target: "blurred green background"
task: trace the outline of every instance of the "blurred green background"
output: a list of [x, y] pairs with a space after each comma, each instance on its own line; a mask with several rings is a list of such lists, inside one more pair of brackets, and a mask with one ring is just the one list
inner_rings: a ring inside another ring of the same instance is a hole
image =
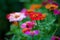
[[[10, 24], [12, 23], [8, 23], [10, 22], [6, 19], [6, 14], [13, 12], [18, 12], [23, 8], [24, 8], [26, 3], [27, 4], [34, 2], [33, 1], [36, 3], [38, 3], [42, 1], [40, 0], [0, 0], [0, 39], [2, 37], [3, 38], [6, 32], [8, 32], [10, 28]], [[56, 21], [59, 25], [60, 23], [60, 16], [58, 14], [58, 17]], [[55, 36], [56, 35], [59, 36], [60, 34], [60, 30], [59, 32], [60, 29], [60, 27], [56, 32]], [[59, 5], [60, 7], [60, 0], [55, 0]]]

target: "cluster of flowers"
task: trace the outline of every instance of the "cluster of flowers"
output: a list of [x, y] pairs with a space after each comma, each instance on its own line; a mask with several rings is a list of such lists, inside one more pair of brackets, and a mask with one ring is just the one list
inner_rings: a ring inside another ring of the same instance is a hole
[[60, 15], [60, 10], [58, 8], [58, 4], [55, 2], [48, 2], [50, 3], [47, 2], [43, 2], [43, 5], [45, 5], [45, 8], [51, 11], [52, 10], [55, 15]]
[[20, 12], [11, 13], [7, 15], [7, 19], [11, 22], [12, 22], [16, 25], [18, 25], [18, 23], [16, 22], [22, 21], [24, 18], [29, 17], [31, 20], [24, 23], [20, 26], [22, 28], [22, 32], [25, 34], [30, 35], [38, 35], [39, 34], [39, 30], [37, 30], [31, 31], [31, 30], [36, 24], [37, 23], [34, 21], [40, 20], [44, 20], [46, 16], [46, 14], [43, 14], [39, 12], [34, 12], [35, 8], [37, 9], [40, 8], [40, 5], [36, 5], [38, 4], [34, 5], [33, 4], [30, 8], [32, 9], [28, 10], [24, 9]]
[[[44, 20], [46, 18], [46, 14], [44, 14], [40, 12], [35, 12], [35, 9], [38, 9], [42, 7], [42, 5], [38, 4], [32, 4], [29, 10], [25, 9], [25, 8], [20, 12], [11, 13], [7, 15], [7, 19], [11, 22], [13, 22], [18, 25], [17, 22], [21, 21], [25, 18], [30, 17], [28, 18], [32, 19], [26, 22], [19, 26], [22, 28], [22, 32], [25, 34], [30, 35], [34, 36], [32, 35], [37, 35], [41, 32], [38, 30], [32, 30], [36, 24], [36, 21], [39, 20]], [[48, 3], [44, 4], [43, 2], [43, 6], [44, 5], [46, 9], [51, 10], [53, 10], [54, 14], [57, 14], [55, 15], [60, 14], [60, 11], [58, 9], [57, 11], [58, 5], [54, 3], [52, 3], [46, 4]]]

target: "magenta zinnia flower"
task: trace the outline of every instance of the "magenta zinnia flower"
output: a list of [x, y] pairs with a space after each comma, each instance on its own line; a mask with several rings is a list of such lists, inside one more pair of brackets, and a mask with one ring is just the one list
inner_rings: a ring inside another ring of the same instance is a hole
[[35, 23], [35, 22], [28, 21], [24, 23], [21, 25], [21, 28], [30, 28], [34, 27]]
[[60, 14], [60, 10], [54, 10], [54, 14], [57, 15], [59, 15]]
[[32, 36], [37, 35], [40, 33], [39, 30], [36, 30], [32, 31], [28, 31], [24, 33], [24, 34]]
[[60, 40], [60, 38], [55, 36], [52, 36], [51, 40]]
[[25, 18], [27, 17], [23, 14], [25, 13], [16, 12], [14, 13], [9, 14], [9, 16], [7, 16], [7, 19], [11, 22], [16, 21], [20, 21], [24, 19]]

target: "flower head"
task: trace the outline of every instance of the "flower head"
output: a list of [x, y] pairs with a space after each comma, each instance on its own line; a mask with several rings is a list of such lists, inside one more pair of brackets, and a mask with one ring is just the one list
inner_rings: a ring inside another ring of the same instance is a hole
[[41, 8], [42, 5], [38, 4], [32, 4], [30, 8], [31, 9], [33, 10]]
[[47, 8], [45, 9], [54, 10], [58, 8], [58, 5], [54, 4], [47, 4], [45, 7]]
[[60, 14], [60, 10], [54, 10], [54, 14], [57, 15], [59, 15]]
[[60, 40], [60, 38], [55, 36], [52, 36], [51, 40]]
[[42, 15], [41, 13], [35, 13], [30, 15], [31, 20], [40, 20], [40, 19]]
[[37, 35], [39, 34], [39, 30], [35, 30], [33, 31], [26, 31], [24, 34], [32, 36]]
[[33, 31], [35, 35], [38, 35], [39, 34], [39, 30], [35, 30]]
[[43, 15], [40, 13], [39, 12], [35, 12], [35, 13], [30, 15], [31, 20], [41, 20], [45, 19], [45, 15]]
[[16, 21], [20, 21], [24, 19], [25, 18], [27, 17], [23, 14], [25, 13], [16, 12], [14, 13], [12, 13], [7, 16], [7, 20], [8, 18], [10, 22]]
[[30, 28], [34, 27], [35, 23], [36, 22], [28, 21], [24, 23], [21, 25], [21, 28]]

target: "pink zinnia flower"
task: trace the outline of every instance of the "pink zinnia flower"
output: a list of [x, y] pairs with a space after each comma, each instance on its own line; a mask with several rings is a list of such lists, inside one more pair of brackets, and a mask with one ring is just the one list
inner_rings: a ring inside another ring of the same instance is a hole
[[30, 28], [34, 27], [35, 23], [35, 22], [28, 21], [24, 23], [21, 25], [21, 28]]
[[54, 10], [54, 14], [56, 15], [60, 15], [60, 10]]
[[20, 21], [24, 19], [25, 18], [27, 17], [23, 14], [25, 13], [16, 12], [14, 13], [10, 13], [12, 14], [7, 15], [7, 18], [10, 22], [15, 21]]

